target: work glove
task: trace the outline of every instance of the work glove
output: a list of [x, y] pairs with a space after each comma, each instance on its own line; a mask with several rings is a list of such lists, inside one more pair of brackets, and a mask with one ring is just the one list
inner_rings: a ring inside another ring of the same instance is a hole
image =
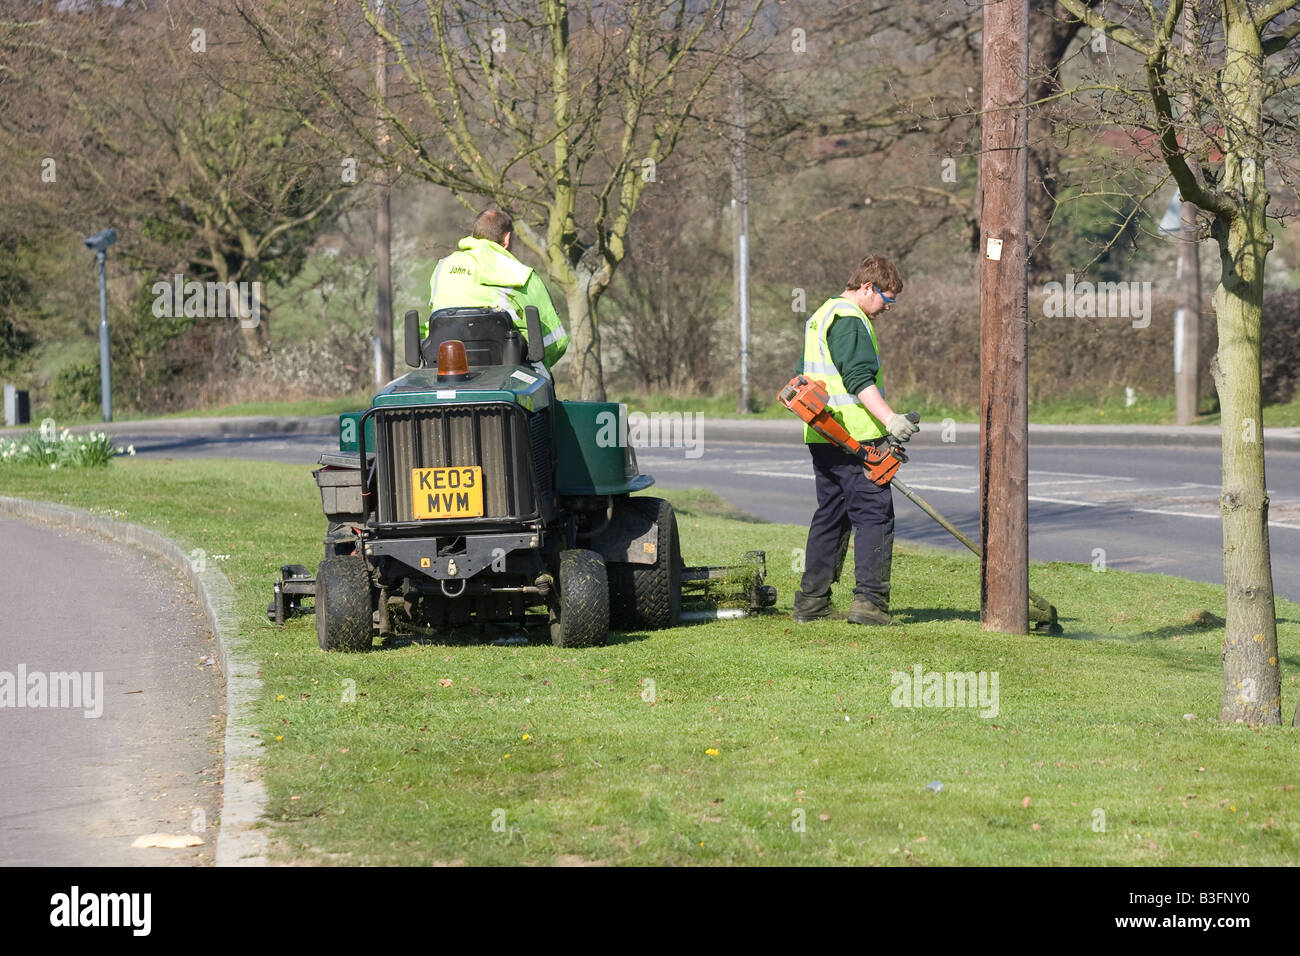
[[894, 413], [890, 419], [887, 426], [888, 433], [900, 442], [905, 442], [919, 430], [919, 425], [902, 414]]

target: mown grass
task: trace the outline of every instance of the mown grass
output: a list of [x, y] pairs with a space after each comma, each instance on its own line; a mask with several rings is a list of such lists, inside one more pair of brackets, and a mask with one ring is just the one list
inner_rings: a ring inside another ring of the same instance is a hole
[[[1057, 564], [1034, 566], [1031, 584], [1059, 606], [1066, 636], [986, 634], [978, 625], [978, 565], [971, 557], [899, 546], [894, 567], [896, 629], [860, 629], [839, 621], [794, 626], [788, 616], [805, 529], [740, 520], [707, 492], [674, 492], [687, 563], [727, 563], [748, 549], [765, 549], [781, 613], [763, 618], [614, 636], [608, 647], [584, 650], [403, 640], [361, 656], [319, 652], [310, 615], [276, 631], [263, 615], [275, 570], [285, 562], [316, 564], [324, 525], [309, 467], [264, 463], [118, 460], [99, 473], [0, 471], [0, 492], [93, 508], [160, 529], [226, 569], [239, 597], [241, 627], [252, 637], [265, 688], [259, 707], [271, 830], [283, 859], [321, 863], [938, 864], [1289, 864], [1300, 856], [1300, 736], [1291, 729], [1218, 725], [1221, 631], [1192, 622], [1198, 612], [1223, 615], [1222, 588], [1177, 579]], [[999, 673], [998, 714], [984, 719], [975, 709], [895, 708], [890, 675], [925, 670]], [[1289, 723], [1300, 669], [1300, 605], [1278, 600], [1284, 713]], [[836, 602], [846, 607], [850, 588], [839, 585]]]

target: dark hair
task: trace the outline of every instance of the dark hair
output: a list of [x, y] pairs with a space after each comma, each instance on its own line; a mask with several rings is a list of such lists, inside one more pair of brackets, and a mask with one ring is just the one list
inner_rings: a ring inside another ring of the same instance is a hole
[[472, 234], [473, 238], [486, 239], [499, 244], [504, 244], [505, 235], [513, 231], [513, 221], [509, 214], [499, 209], [489, 208], [479, 213], [474, 221]]
[[903, 290], [903, 280], [894, 264], [884, 257], [871, 255], [864, 258], [854, 271], [845, 286], [845, 290], [856, 290], [869, 283], [877, 286], [881, 292], [891, 291], [897, 294]]

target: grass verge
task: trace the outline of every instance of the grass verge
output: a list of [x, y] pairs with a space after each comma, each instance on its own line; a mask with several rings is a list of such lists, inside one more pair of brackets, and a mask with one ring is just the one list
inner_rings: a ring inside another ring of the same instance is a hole
[[[1103, 396], [1031, 403], [1029, 417], [1033, 424], [1094, 424], [1127, 425], [1174, 424], [1176, 419], [1173, 396], [1141, 396], [1130, 407], [1123, 392]], [[287, 417], [333, 415], [370, 406], [369, 394], [288, 402], [252, 402], [163, 414], [133, 413], [114, 418], [119, 421], [206, 417], [277, 416]], [[698, 413], [711, 418], [737, 418], [735, 395], [687, 396], [612, 392], [608, 400], [627, 404], [630, 411]], [[900, 394], [894, 407], [917, 411], [925, 422], [939, 422], [949, 417], [960, 423], [975, 423], [978, 418], [976, 408], [957, 404], [934, 402], [920, 396]], [[1300, 427], [1300, 396], [1289, 403], [1266, 406], [1262, 416], [1266, 427]], [[773, 398], [755, 400], [750, 418], [787, 420], [792, 415]], [[1208, 400], [1195, 424], [1216, 426], [1221, 418]], [[99, 423], [97, 418], [59, 419], [59, 427]]]
[[[1060, 608], [1065, 637], [987, 634], [978, 627], [978, 564], [962, 555], [899, 546], [894, 567], [896, 629], [859, 629], [840, 621], [794, 626], [787, 615], [797, 579], [791, 556], [804, 545], [804, 529], [742, 520], [706, 492], [666, 492], [677, 504], [687, 563], [727, 563], [749, 549], [767, 550], [770, 581], [780, 590], [780, 616], [615, 636], [610, 646], [578, 652], [551, 647], [410, 643], [357, 656], [319, 652], [309, 615], [278, 631], [264, 620], [271, 582], [280, 563], [316, 563], [324, 524], [309, 467], [256, 462], [117, 460], [104, 472], [53, 472], [16, 467], [0, 470], [0, 493], [70, 504], [154, 527], [227, 570], [239, 599], [241, 626], [255, 635], [265, 690], [259, 709], [272, 830], [283, 857], [297, 861], [388, 864], [709, 863], [1248, 865], [1293, 863], [1300, 853], [1300, 736], [1290, 727], [1258, 729], [1217, 724], [1221, 630], [1196, 623], [1223, 612], [1222, 588], [1176, 579], [1053, 563], [1033, 567], [1033, 586]], [[997, 715], [983, 718], [975, 707], [894, 707], [895, 673], [910, 677], [916, 664], [924, 671], [998, 673]], [[1300, 605], [1278, 600], [1284, 715], [1292, 714], [1300, 665]], [[849, 588], [838, 586], [836, 603], [847, 606]]]
[[[1173, 395], [1155, 396], [1139, 393], [1131, 406], [1122, 389], [1101, 395], [1030, 403], [1029, 416], [1030, 423], [1049, 425], [1078, 424], [1109, 425], [1171, 425], [1177, 423]], [[622, 393], [610, 399], [628, 404], [629, 409], [646, 412], [697, 412], [710, 417], [737, 418], [734, 395], [695, 397]], [[948, 417], [961, 424], [978, 422], [977, 409], [973, 406], [935, 402], [921, 396], [902, 393], [891, 397], [892, 408], [918, 411], [924, 422], [939, 422]], [[1300, 396], [1290, 402], [1266, 406], [1262, 413], [1265, 427], [1300, 427]], [[785, 419], [791, 415], [773, 397], [756, 399], [752, 418]], [[1203, 400], [1195, 425], [1218, 425], [1221, 417], [1211, 400]]]
[[[255, 416], [300, 417], [334, 415], [369, 407], [372, 397], [365, 393], [347, 396], [278, 402], [248, 402], [229, 405], [200, 408], [161, 414], [138, 412], [115, 414], [114, 420], [118, 422], [209, 417], [250, 417]], [[59, 428], [87, 424], [100, 424], [99, 417], [82, 417], [57, 420]]]

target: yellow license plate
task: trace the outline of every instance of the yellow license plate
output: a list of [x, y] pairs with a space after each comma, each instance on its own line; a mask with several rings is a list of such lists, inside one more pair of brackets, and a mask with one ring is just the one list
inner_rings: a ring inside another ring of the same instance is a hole
[[414, 468], [411, 473], [414, 519], [479, 518], [484, 515], [481, 466], [461, 467]]

